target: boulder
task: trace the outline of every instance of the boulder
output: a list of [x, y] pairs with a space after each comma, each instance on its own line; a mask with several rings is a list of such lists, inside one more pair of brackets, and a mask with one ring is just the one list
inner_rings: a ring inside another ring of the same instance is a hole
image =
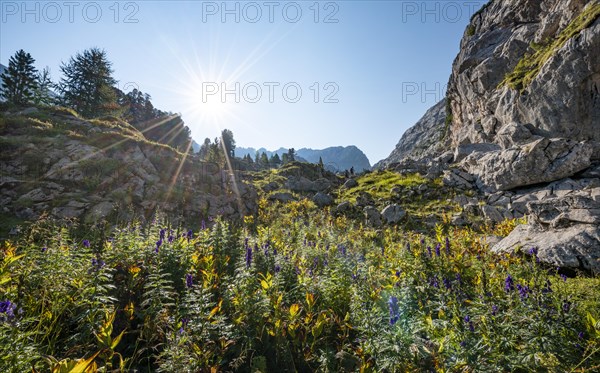
[[364, 211], [365, 221], [366, 225], [372, 227], [376, 228], [381, 227], [382, 224], [381, 215], [377, 209], [375, 207], [371, 206], [366, 206], [363, 211]]
[[262, 187], [262, 189], [263, 191], [269, 193], [267, 192], [271, 192], [280, 188], [280, 185], [276, 182], [270, 182], [266, 184]]
[[512, 252], [533, 247], [537, 247], [539, 251], [538, 256], [541, 261], [548, 264], [574, 269], [581, 269], [594, 272], [600, 271], [600, 202], [594, 199], [595, 188], [572, 193], [563, 197], [547, 197], [541, 200], [535, 200], [527, 203], [528, 224], [519, 226], [508, 236], [491, 249], [495, 252]]
[[492, 192], [498, 190], [505, 191], [525, 186], [558, 180], [575, 174], [589, 167], [591, 163], [590, 158], [592, 151], [591, 145], [585, 142], [578, 142], [568, 139], [551, 139], [543, 138], [527, 144], [513, 147], [504, 150], [487, 153], [481, 157], [467, 157], [462, 164], [468, 172], [476, 176], [478, 185], [481, 189]]
[[320, 192], [317, 192], [312, 198], [312, 200], [317, 206], [322, 207], [331, 205], [334, 201], [334, 199], [331, 195]]
[[102, 201], [91, 208], [87, 213], [85, 220], [88, 223], [95, 223], [109, 216], [114, 210], [114, 206], [113, 202], [109, 201]]
[[280, 192], [272, 194], [267, 198], [272, 201], [277, 201], [285, 203], [293, 201], [297, 200], [296, 199], [291, 193], [283, 192]]
[[347, 201], [341, 202], [343, 203], [338, 204], [335, 210], [338, 213], [344, 213], [349, 211], [352, 209], [352, 205], [351, 202]]
[[493, 246], [492, 251], [496, 253], [512, 253], [520, 250], [525, 251], [532, 247], [538, 248], [538, 257], [542, 262], [556, 266], [573, 269], [580, 269], [600, 273], [600, 226], [590, 224], [576, 224], [571, 226], [559, 229], [546, 230], [530, 225], [517, 226], [506, 238]]
[[344, 183], [343, 187], [347, 189], [350, 189], [358, 186], [358, 182], [355, 179], [351, 178]]
[[381, 213], [383, 220], [388, 224], [395, 224], [399, 222], [406, 216], [406, 212], [397, 204], [390, 204], [383, 209]]
[[366, 192], [360, 192], [356, 199], [356, 204], [358, 207], [373, 206], [375, 203], [370, 193]]

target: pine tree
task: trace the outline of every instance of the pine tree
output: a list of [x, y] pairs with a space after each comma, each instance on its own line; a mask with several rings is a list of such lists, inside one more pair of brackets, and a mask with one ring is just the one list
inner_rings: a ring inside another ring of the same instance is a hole
[[209, 138], [205, 138], [204, 142], [201, 146], [198, 152], [200, 158], [204, 160], [207, 160], [209, 156], [211, 145], [211, 141]]
[[288, 154], [288, 162], [292, 162], [295, 161], [295, 150], [294, 148], [290, 148], [288, 151], [287, 156]]
[[280, 166], [281, 164], [281, 160], [278, 154], [276, 153], [274, 153], [271, 157], [269, 161], [270, 165], [272, 168], [276, 168]]
[[33, 102], [37, 105], [49, 106], [53, 104], [54, 100], [52, 96], [51, 88], [53, 85], [50, 75], [50, 71], [48, 67], [45, 67], [38, 75], [38, 85], [34, 91]]
[[221, 140], [224, 147], [227, 155], [231, 158], [235, 158], [235, 142], [232, 131], [228, 129], [224, 129], [221, 134]]
[[95, 48], [91, 48], [81, 53], [77, 53], [75, 57], [71, 57], [68, 63], [61, 64], [61, 70], [64, 75], [59, 86], [64, 104], [74, 109], [84, 116], [90, 117], [111, 114], [119, 109], [117, 102], [115, 85], [116, 81], [112, 76], [113, 70], [111, 69], [112, 63], [108, 61], [105, 51]]
[[319, 157], [319, 161], [318, 165], [321, 170], [324, 170], [324, 164], [321, 156]]
[[260, 163], [261, 167], [268, 168], [269, 168], [269, 161], [268, 157], [265, 152], [263, 152], [260, 157]]
[[10, 103], [17, 105], [27, 105], [32, 101], [35, 90], [38, 86], [37, 79], [37, 71], [33, 65], [35, 61], [30, 54], [25, 52], [21, 48], [15, 55], [10, 58], [7, 70], [1, 75], [2, 85], [0, 88], [0, 94]]

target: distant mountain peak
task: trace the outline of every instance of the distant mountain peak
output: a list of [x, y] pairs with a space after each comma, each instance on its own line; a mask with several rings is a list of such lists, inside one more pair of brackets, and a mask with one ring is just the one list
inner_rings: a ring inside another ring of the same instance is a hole
[[[326, 168], [333, 171], [339, 171], [348, 170], [351, 168], [358, 172], [365, 170], [370, 170], [371, 166], [369, 161], [365, 154], [356, 146], [351, 145], [349, 146], [337, 146], [320, 149], [303, 148], [295, 150], [297, 158], [312, 163], [318, 163], [321, 158]], [[248, 154], [253, 157], [257, 152], [264, 153], [270, 158], [273, 154], [277, 154], [281, 157], [283, 154], [288, 152], [288, 148], [282, 148], [272, 151], [262, 148], [257, 149], [250, 147], [246, 148], [238, 146], [235, 150], [236, 157], [243, 157]]]

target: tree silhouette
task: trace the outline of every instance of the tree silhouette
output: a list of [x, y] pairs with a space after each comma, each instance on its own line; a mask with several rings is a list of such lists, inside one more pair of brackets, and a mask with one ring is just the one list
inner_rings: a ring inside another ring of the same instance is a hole
[[82, 116], [91, 117], [112, 114], [120, 108], [117, 102], [116, 88], [114, 88], [116, 81], [112, 76], [113, 71], [111, 67], [113, 65], [107, 60], [106, 52], [97, 48], [91, 48], [70, 58], [69, 63], [62, 63], [61, 70], [64, 75], [59, 85], [63, 103], [79, 112]]
[[38, 82], [37, 71], [33, 65], [35, 61], [30, 54], [22, 50], [16, 52], [14, 56], [10, 57], [7, 70], [0, 76], [3, 84], [0, 88], [0, 94], [10, 103], [17, 105], [26, 105], [32, 101], [34, 93], [38, 86]]

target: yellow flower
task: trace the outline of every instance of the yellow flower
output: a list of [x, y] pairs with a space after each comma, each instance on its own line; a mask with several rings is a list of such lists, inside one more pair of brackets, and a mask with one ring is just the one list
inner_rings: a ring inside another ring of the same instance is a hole
[[129, 268], [128, 270], [130, 274], [131, 274], [135, 277], [137, 276], [141, 269], [138, 266], [134, 265], [130, 267]]

